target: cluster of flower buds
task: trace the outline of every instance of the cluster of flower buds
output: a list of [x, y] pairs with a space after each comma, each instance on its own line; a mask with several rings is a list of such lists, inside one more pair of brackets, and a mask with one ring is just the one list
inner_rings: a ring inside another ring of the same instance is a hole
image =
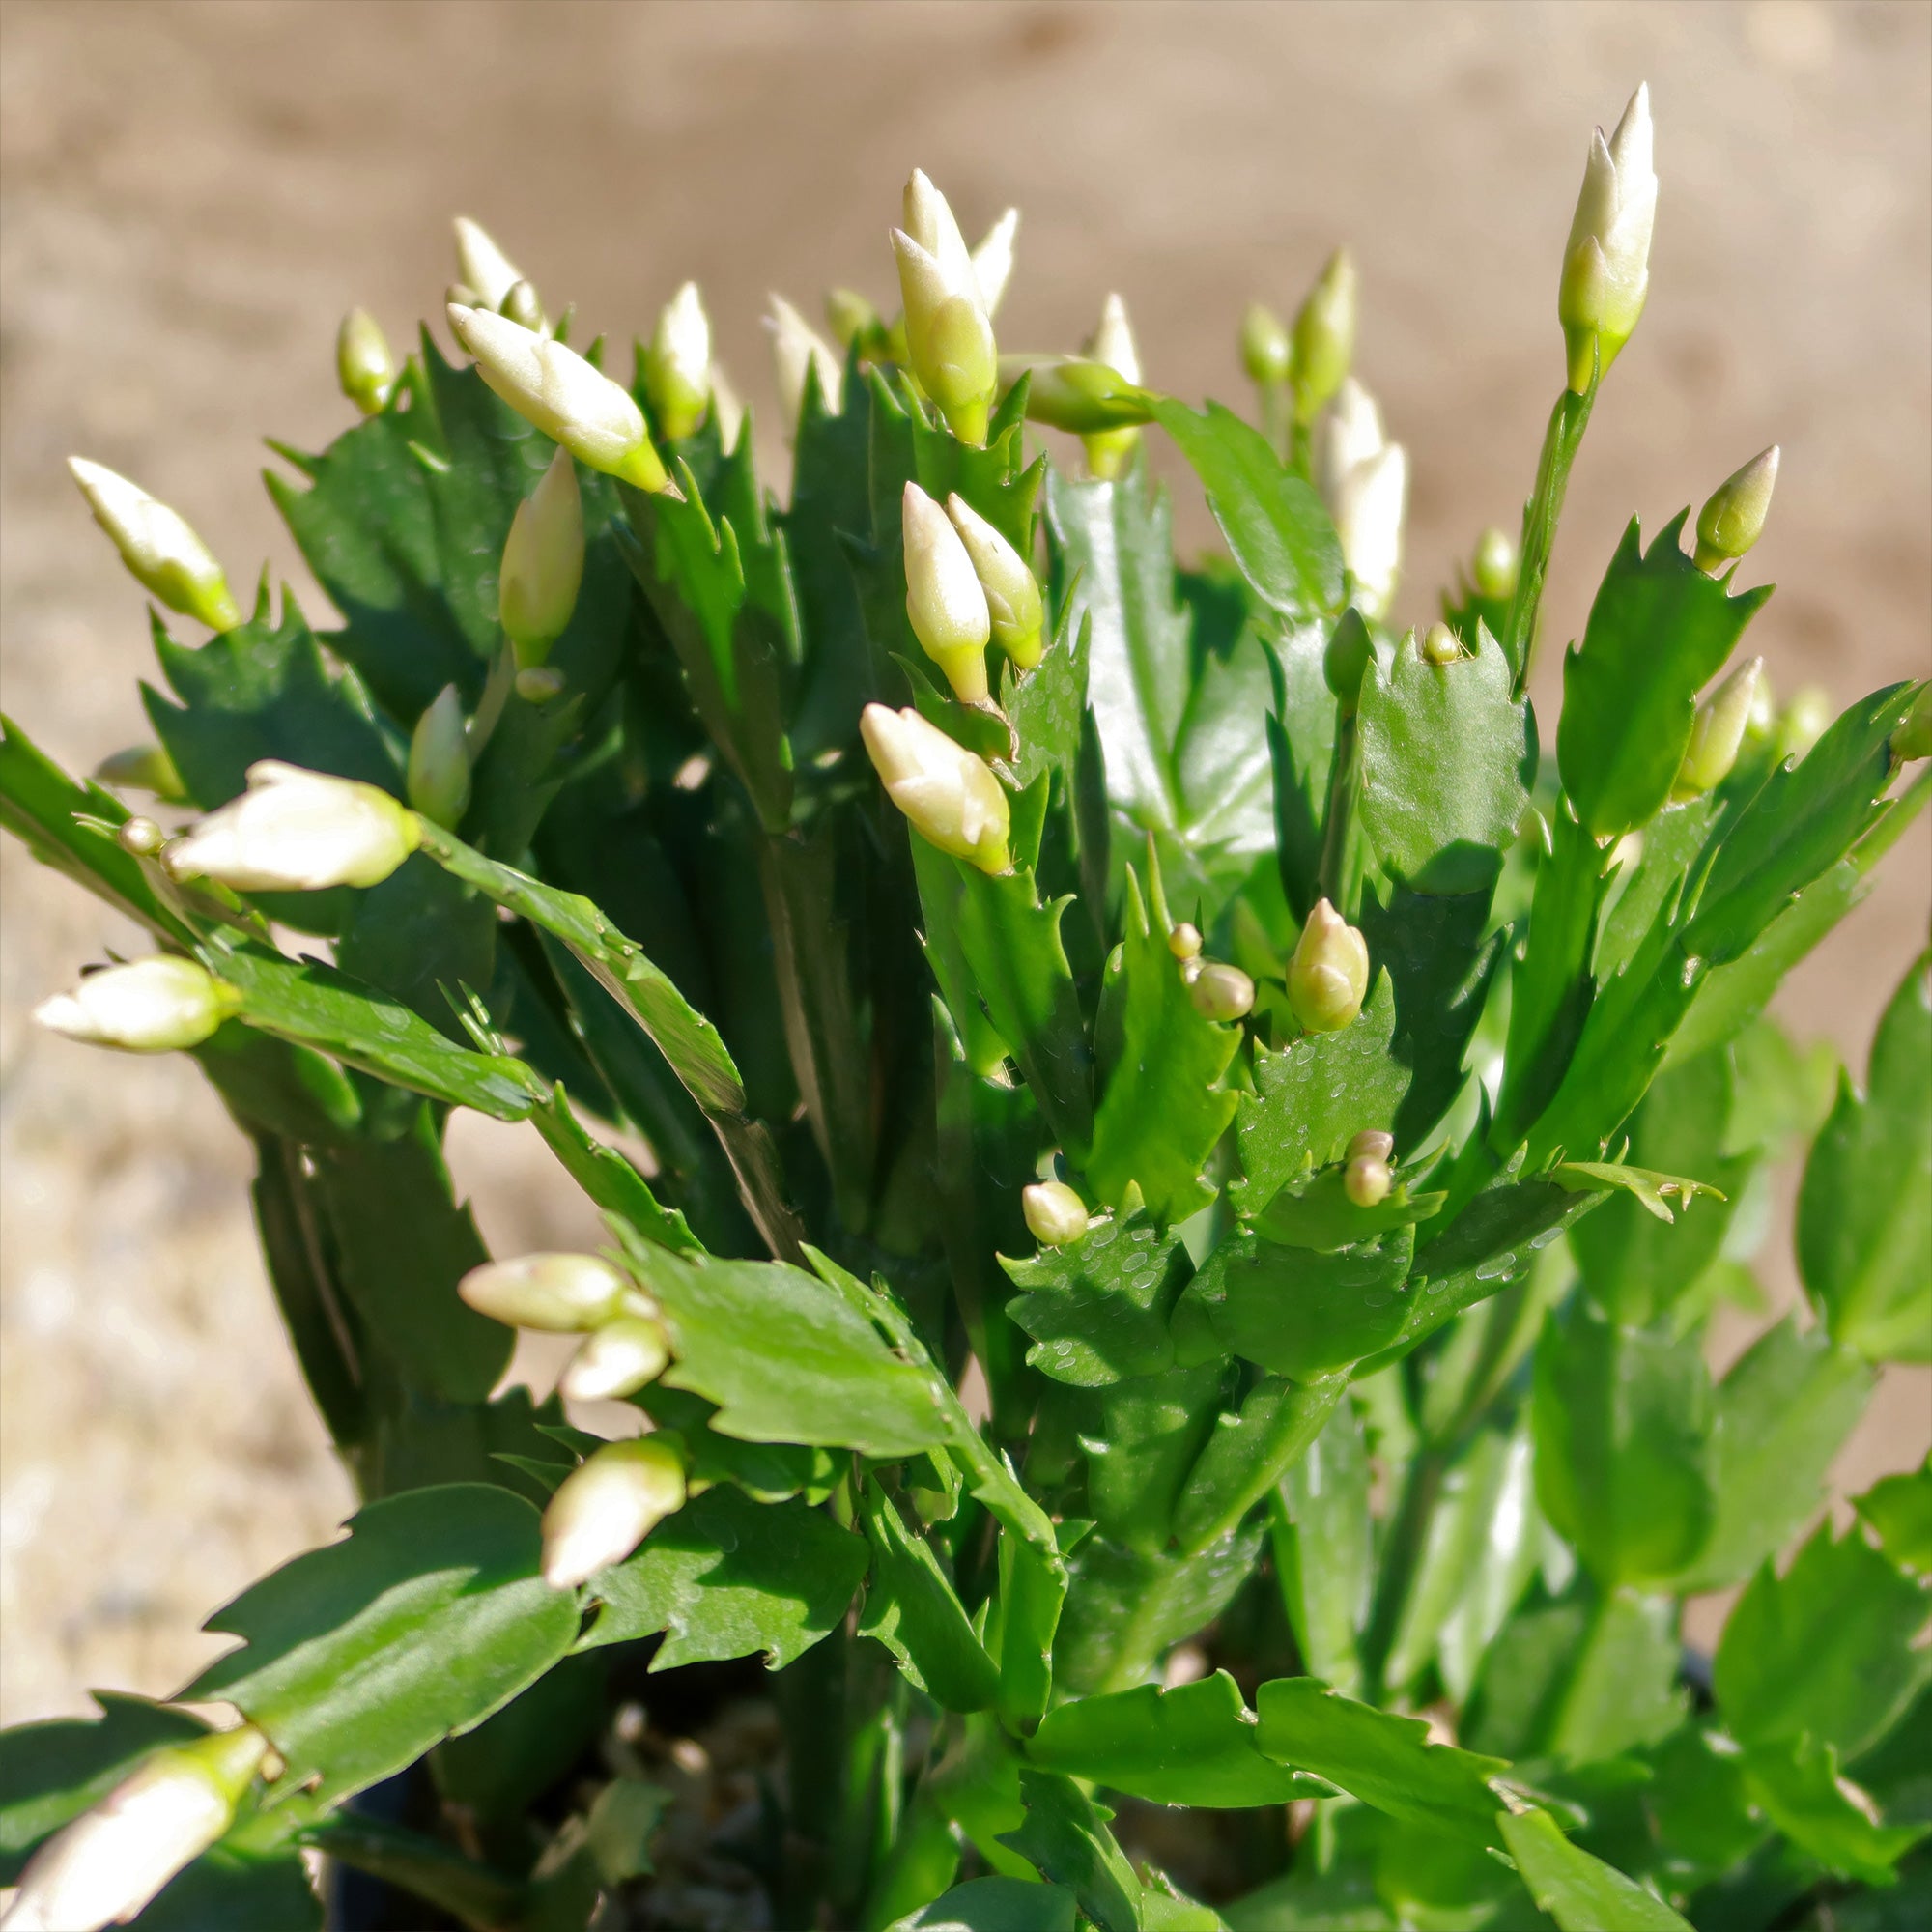
[[1394, 1150], [1393, 1136], [1382, 1130], [1365, 1129], [1352, 1136], [1345, 1157], [1344, 1187], [1349, 1199], [1356, 1206], [1364, 1208], [1376, 1207], [1387, 1197], [1393, 1184], [1390, 1164]]
[[1349, 1026], [1359, 1012], [1368, 988], [1370, 962], [1363, 933], [1349, 924], [1325, 897], [1311, 910], [1289, 965], [1287, 983], [1291, 1007], [1297, 1021], [1307, 1032], [1333, 1032]]
[[1755, 657], [1737, 668], [1697, 710], [1688, 746], [1673, 786], [1672, 799], [1683, 801], [1701, 796], [1716, 788], [1730, 773], [1755, 711], [1763, 668], [1762, 657]]
[[1093, 1223], [1085, 1205], [1075, 1190], [1060, 1180], [1047, 1180], [1032, 1184], [1022, 1189], [1022, 1210], [1029, 1230], [1042, 1246], [1067, 1246], [1083, 1237]]
[[426, 819], [452, 830], [458, 825], [470, 797], [470, 766], [466, 719], [460, 694], [454, 684], [446, 686], [422, 713], [412, 732], [407, 766], [406, 791], [411, 808]]
[[789, 433], [796, 431], [806, 396], [809, 374], [814, 376], [821, 403], [827, 411], [836, 414], [841, 407], [843, 369], [838, 355], [790, 302], [773, 294], [766, 325], [772, 336], [776, 379], [780, 393], [783, 420]]
[[1010, 870], [1010, 811], [1006, 790], [988, 764], [909, 708], [896, 711], [872, 702], [862, 712], [861, 732], [872, 762], [895, 806], [928, 842], [992, 875]]
[[1646, 86], [1639, 86], [1607, 142], [1600, 127], [1593, 132], [1584, 180], [1565, 250], [1557, 311], [1565, 334], [1570, 390], [1580, 395], [1609, 367], [1640, 319], [1647, 296], [1649, 259], [1659, 185], [1653, 165], [1653, 130]]
[[211, 1037], [242, 1005], [240, 993], [193, 960], [176, 955], [156, 955], [85, 975], [71, 992], [53, 995], [35, 1009], [32, 1016], [39, 1025], [75, 1040], [130, 1052], [156, 1053], [190, 1049]]
[[161, 862], [175, 880], [205, 878], [242, 892], [321, 890], [338, 886], [371, 887], [388, 877], [421, 843], [422, 828], [416, 814], [378, 786], [268, 760], [247, 768], [247, 790], [197, 823], [164, 849]]
[[[998, 358], [988, 301], [974, 256], [968, 249], [945, 196], [917, 169], [903, 191], [903, 227], [891, 231], [903, 301], [907, 353], [912, 372], [961, 441], [982, 445], [998, 385]], [[999, 242], [997, 229], [986, 244], [988, 266], [1003, 286], [1010, 259], [1010, 231]]]
[[506, 1325], [557, 1333], [584, 1333], [587, 1338], [563, 1373], [558, 1388], [567, 1398], [587, 1400], [622, 1398], [655, 1380], [669, 1361], [669, 1345], [655, 1301], [615, 1267], [597, 1256], [578, 1253], [538, 1253], [479, 1265], [459, 1282], [458, 1293], [471, 1309]]
[[232, 1825], [240, 1800], [257, 1775], [270, 1772], [276, 1764], [269, 1739], [257, 1727], [245, 1725], [156, 1750], [102, 1799], [42, 1844], [20, 1875], [18, 1889], [3, 1922], [9, 1932], [87, 1932], [134, 1918], [175, 1875], [223, 1836]]
[[1697, 520], [1694, 560], [1699, 569], [1714, 574], [1747, 554], [1763, 534], [1781, 459], [1778, 445], [1773, 444], [1731, 475], [1707, 500]]
[[1322, 407], [1336, 394], [1351, 367], [1358, 312], [1358, 275], [1351, 257], [1344, 247], [1333, 254], [1297, 311], [1293, 325], [1287, 376], [1293, 394], [1295, 420], [1304, 426], [1311, 424]]
[[1257, 990], [1249, 974], [1230, 964], [1208, 960], [1202, 956], [1203, 936], [1192, 923], [1180, 922], [1170, 928], [1166, 939], [1169, 952], [1179, 963], [1181, 978], [1188, 990], [1192, 1005], [1205, 1017], [1222, 1023], [1237, 1020], [1252, 1010]]
[[1037, 583], [1024, 557], [1001, 532], [953, 493], [943, 509], [915, 482], [907, 481], [902, 497], [902, 529], [909, 621], [923, 650], [939, 666], [959, 701], [982, 706], [990, 701], [984, 652], [988, 641], [997, 642], [1020, 670], [1037, 666], [1043, 648], [1043, 607]]
[[198, 534], [175, 510], [106, 467], [80, 457], [70, 457], [68, 466], [99, 526], [112, 540], [128, 571], [148, 591], [169, 609], [201, 621], [218, 634], [234, 629], [243, 620], [219, 564]]
[[561, 1481], [543, 1515], [541, 1569], [545, 1581], [554, 1589], [572, 1589], [632, 1553], [659, 1522], [684, 1505], [688, 1494], [685, 1463], [674, 1436], [654, 1434], [630, 1441], [611, 1443], [597, 1450]]
[[570, 450], [560, 446], [533, 492], [517, 507], [504, 547], [499, 573], [499, 621], [511, 644], [519, 672], [519, 689], [528, 697], [554, 694], [530, 690], [530, 674], [539, 671], [573, 615], [580, 592], [586, 551], [581, 494]]
[[359, 307], [348, 311], [339, 327], [336, 349], [338, 380], [343, 393], [365, 415], [377, 414], [385, 407], [395, 388], [398, 373], [388, 343], [378, 322], [365, 310]]
[[1407, 461], [1405, 447], [1386, 439], [1378, 407], [1365, 386], [1347, 375], [1337, 384], [1332, 408], [1321, 425], [1317, 463], [1318, 484], [1334, 519], [1346, 564], [1356, 581], [1356, 605], [1372, 619], [1386, 615], [1400, 573], [1407, 484]]
[[[1123, 299], [1117, 292], [1107, 296], [1097, 327], [1083, 348], [1087, 359], [1116, 373], [1126, 384], [1138, 388], [1142, 381], [1141, 361]], [[1141, 433], [1138, 427], [1124, 426], [1093, 432], [1082, 438], [1090, 473], [1097, 479], [1112, 480], [1123, 472], [1138, 448]]]

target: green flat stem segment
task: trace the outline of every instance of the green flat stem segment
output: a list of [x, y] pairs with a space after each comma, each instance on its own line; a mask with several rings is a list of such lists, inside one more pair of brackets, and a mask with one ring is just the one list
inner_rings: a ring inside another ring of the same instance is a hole
[[1526, 690], [1533, 666], [1540, 604], [1571, 469], [1593, 409], [1601, 377], [1579, 395], [1566, 388], [1553, 408], [1543, 443], [1533, 491], [1524, 511], [1517, 585], [1501, 643], [1515, 671], [1517, 693]]

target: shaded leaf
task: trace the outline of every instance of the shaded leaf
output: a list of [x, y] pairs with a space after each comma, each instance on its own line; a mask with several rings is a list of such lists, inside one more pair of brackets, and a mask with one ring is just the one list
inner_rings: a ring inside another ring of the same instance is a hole
[[998, 1667], [980, 1640], [950, 1578], [945, 1575], [927, 1540], [909, 1531], [892, 1499], [868, 1477], [859, 1499], [859, 1510], [872, 1551], [872, 1574], [859, 1634], [878, 1638], [893, 1654], [910, 1680], [948, 1711], [979, 1711], [992, 1706], [998, 1690]]
[[1834, 1747], [1805, 1736], [1754, 1746], [1745, 1754], [1744, 1769], [1747, 1788], [1770, 1821], [1796, 1846], [1832, 1871], [1865, 1884], [1884, 1887], [1895, 1883], [1895, 1862], [1932, 1829], [1923, 1824], [1888, 1826], [1879, 1824], [1845, 1787]]
[[1497, 1821], [1505, 1843], [1537, 1905], [1554, 1919], [1563, 1932], [1603, 1932], [1613, 1925], [1623, 1932], [1690, 1932], [1687, 1921], [1653, 1893], [1565, 1838], [1548, 1812], [1531, 1808], [1518, 1815], [1502, 1814]]

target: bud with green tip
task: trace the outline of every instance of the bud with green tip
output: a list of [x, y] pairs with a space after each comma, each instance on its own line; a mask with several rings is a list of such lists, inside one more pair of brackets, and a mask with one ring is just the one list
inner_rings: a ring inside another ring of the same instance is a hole
[[1335, 251], [1302, 303], [1293, 327], [1291, 381], [1297, 423], [1311, 424], [1320, 409], [1336, 393], [1351, 365], [1358, 308], [1358, 276], [1351, 257], [1345, 247]]
[[1699, 569], [1712, 574], [1749, 552], [1762, 534], [1776, 484], [1780, 457], [1779, 446], [1773, 444], [1730, 476], [1708, 499], [1697, 519], [1694, 561]]
[[[1117, 292], [1107, 295], [1098, 324], [1085, 346], [1087, 358], [1116, 372], [1125, 384], [1138, 387], [1142, 381], [1142, 366], [1123, 299]], [[1124, 471], [1139, 445], [1140, 431], [1132, 426], [1089, 433], [1083, 440], [1090, 473], [1097, 479], [1112, 480]]]
[[1111, 367], [1085, 357], [1020, 354], [999, 359], [999, 385], [1003, 394], [1024, 376], [1029, 378], [1027, 419], [1087, 437], [1096, 432], [1151, 421], [1149, 396]]
[[791, 303], [773, 294], [766, 325], [772, 336], [775, 368], [783, 419], [789, 433], [795, 432], [804, 404], [809, 371], [815, 373], [821, 402], [827, 411], [836, 414], [841, 407], [842, 367], [837, 355]]
[[1344, 611], [1325, 648], [1323, 658], [1323, 680], [1346, 714], [1352, 714], [1358, 707], [1361, 685], [1373, 657], [1373, 641], [1361, 611], [1352, 604]]
[[914, 482], [908, 481], [903, 489], [902, 519], [907, 614], [924, 652], [940, 667], [960, 702], [982, 705], [989, 699], [984, 655], [991, 625], [988, 601], [964, 542], [946, 512]]
[[1569, 388], [1579, 395], [1588, 389], [1593, 376], [1606, 372], [1638, 322], [1647, 298], [1648, 265], [1658, 193], [1647, 86], [1639, 86], [1607, 142], [1600, 128], [1593, 132], [1585, 175], [1566, 247], [1559, 295], [1559, 319], [1565, 332]]
[[1400, 574], [1407, 483], [1406, 453], [1401, 444], [1391, 443], [1351, 469], [1343, 480], [1335, 506], [1335, 524], [1345, 561], [1356, 581], [1358, 604], [1366, 615], [1379, 618], [1387, 613]]
[[166, 802], [175, 803], [187, 799], [185, 786], [169, 753], [159, 745], [145, 744], [127, 748], [102, 760], [93, 775], [98, 781], [116, 788], [144, 790]]
[[648, 1435], [638, 1440], [609, 1444], [595, 1452], [561, 1482], [543, 1514], [541, 1570], [545, 1581], [554, 1589], [573, 1589], [604, 1569], [629, 1555], [660, 1521], [683, 1506], [687, 1493], [684, 1462], [677, 1448], [658, 1435]]
[[1091, 1217], [1079, 1195], [1069, 1186], [1057, 1180], [1048, 1180], [1026, 1186], [1022, 1191], [1022, 1209], [1029, 1230], [1042, 1246], [1064, 1247], [1081, 1239], [1091, 1227]]
[[1009, 207], [972, 250], [971, 261], [985, 312], [989, 318], [996, 315], [1009, 282], [1014, 261], [1016, 234], [1020, 216], [1017, 208]]
[[1232, 964], [1213, 962], [1201, 966], [1188, 982], [1189, 999], [1197, 1011], [1211, 1021], [1230, 1022], [1239, 1019], [1252, 1009], [1255, 997], [1255, 985], [1249, 975]]
[[541, 667], [555, 640], [568, 626], [580, 593], [585, 552], [581, 494], [570, 450], [559, 447], [532, 494], [517, 506], [504, 547], [499, 573], [499, 620], [512, 644], [519, 669]]
[[68, 466], [101, 528], [110, 536], [128, 570], [147, 590], [168, 608], [196, 619], [219, 634], [233, 629], [243, 620], [221, 568], [202, 539], [177, 512], [118, 473], [87, 459], [71, 456]]
[[265, 759], [247, 768], [247, 790], [203, 819], [166, 848], [161, 862], [174, 879], [208, 878], [241, 892], [322, 890], [338, 886], [371, 887], [391, 875], [421, 843], [421, 825], [416, 813], [375, 785]]
[[905, 189], [905, 228], [892, 231], [905, 318], [908, 355], [913, 372], [961, 441], [982, 446], [998, 383], [998, 357], [990, 318], [976, 270], [946, 200], [922, 172], [916, 169]]
[[662, 1323], [647, 1316], [626, 1316], [591, 1331], [558, 1378], [558, 1392], [569, 1400], [620, 1400], [656, 1380], [669, 1361], [668, 1338]]
[[1893, 757], [1902, 762], [1932, 757], [1932, 683], [1920, 686], [1905, 718], [1890, 738], [1890, 748]]
[[336, 345], [337, 374], [342, 392], [365, 415], [377, 414], [385, 406], [395, 386], [397, 369], [387, 340], [374, 317], [358, 306], [347, 312], [340, 326]]
[[1463, 656], [1461, 641], [1447, 623], [1438, 621], [1430, 625], [1420, 641], [1418, 651], [1423, 661], [1433, 666], [1441, 667], [1457, 662]]
[[985, 596], [990, 621], [990, 636], [1019, 669], [1030, 669], [1038, 664], [1043, 650], [1043, 606], [1038, 584], [1025, 559], [1004, 535], [954, 493], [948, 497], [947, 512], [967, 553]]
[[662, 311], [643, 359], [644, 385], [665, 436], [675, 441], [691, 435], [701, 422], [710, 397], [711, 327], [696, 282], [686, 281]]
[[1519, 560], [1516, 543], [1501, 529], [1492, 526], [1486, 528], [1478, 539], [1473, 561], [1473, 584], [1480, 595], [1492, 601], [1503, 601], [1513, 596], [1517, 586]]
[[1293, 348], [1288, 329], [1277, 314], [1261, 302], [1250, 302], [1244, 312], [1238, 336], [1242, 365], [1250, 380], [1263, 388], [1288, 383], [1293, 366]]
[[407, 767], [407, 796], [412, 809], [435, 823], [453, 830], [458, 824], [470, 796], [470, 766], [466, 735], [467, 724], [459, 690], [451, 683], [422, 713], [412, 733]]
[[992, 875], [1010, 870], [1009, 841], [1010, 815], [1007, 793], [988, 764], [908, 708], [896, 712], [873, 702], [862, 713], [861, 729], [869, 756], [895, 806], [928, 842]]
[[469, 216], [457, 216], [453, 223], [459, 277], [463, 285], [475, 292], [483, 307], [499, 311], [512, 287], [525, 278], [484, 228]]
[[1350, 1201], [1358, 1208], [1368, 1208], [1379, 1205], [1390, 1193], [1393, 1176], [1385, 1160], [1370, 1155], [1358, 1155], [1348, 1160], [1344, 1176], [1344, 1189]]
[[1735, 761], [1752, 712], [1763, 662], [1760, 656], [1747, 661], [1731, 673], [1696, 713], [1689, 744], [1673, 786], [1672, 798], [1681, 801], [1698, 797], [1716, 788], [1728, 775]]
[[1780, 758], [1804, 756], [1833, 722], [1833, 713], [1831, 696], [1823, 687], [1813, 684], [1801, 687], [1792, 695], [1777, 724], [1778, 753]]
[[554, 1332], [589, 1332], [618, 1319], [639, 1296], [626, 1276], [598, 1256], [579, 1253], [540, 1252], [479, 1265], [466, 1274], [458, 1284], [459, 1296], [473, 1310], [506, 1325]]
[[32, 1010], [36, 1024], [75, 1040], [129, 1052], [154, 1053], [185, 1050], [202, 1043], [242, 1006], [241, 994], [189, 958], [172, 955], [156, 956], [84, 975], [72, 992], [51, 996]]
[[592, 469], [652, 493], [672, 493], [668, 474], [651, 440], [640, 410], [629, 392], [565, 345], [500, 315], [452, 304], [447, 311], [453, 332], [471, 355], [487, 384], [512, 408]]
[[1349, 1026], [1357, 1015], [1368, 988], [1370, 966], [1365, 939], [1323, 898], [1312, 909], [1290, 962], [1287, 980], [1291, 1007], [1298, 1022], [1307, 1032], [1333, 1032]]

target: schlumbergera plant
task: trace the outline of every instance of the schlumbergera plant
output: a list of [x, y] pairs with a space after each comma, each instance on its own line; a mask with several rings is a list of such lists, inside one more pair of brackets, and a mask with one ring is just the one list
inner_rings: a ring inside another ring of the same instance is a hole
[[[110, 759], [103, 779], [158, 794], [153, 816], [63, 774], [10, 724], [0, 753], [8, 825], [149, 934], [155, 955], [104, 967], [40, 1009], [47, 1026], [109, 1047], [191, 1052], [258, 1152], [254, 1203], [269, 1277], [310, 1391], [363, 1500], [344, 1538], [276, 1570], [212, 1618], [237, 1645], [167, 1704], [119, 1696], [0, 1744], [0, 1834], [15, 1926], [315, 1926], [320, 1851], [340, 1925], [374, 1923], [355, 1872], [417, 1897], [383, 1922], [483, 1927], [1446, 1928], [1880, 1927], [1929, 1910], [1932, 1471], [1889, 1477], [1821, 1523], [1822, 1480], [1886, 1362], [1932, 1357], [1932, 1015], [1920, 958], [1885, 1010], [1863, 1088], [1765, 1015], [1778, 980], [1851, 910], [1927, 793], [1927, 687], [1775, 706], [1759, 660], [1727, 669], [1768, 591], [1733, 582], [1769, 507], [1775, 449], [1643, 543], [1633, 521], [1565, 664], [1551, 756], [1526, 696], [1559, 507], [1601, 384], [1643, 308], [1656, 180], [1644, 94], [1590, 160], [1559, 283], [1567, 368], [1517, 543], [1492, 530], [1421, 635], [1390, 630], [1406, 466], [1350, 368], [1357, 279], [1338, 254], [1290, 327], [1256, 308], [1240, 330], [1261, 425], [1149, 388], [1117, 297], [1084, 355], [999, 356], [992, 332], [1017, 217], [970, 252], [942, 195], [915, 174], [894, 235], [901, 315], [835, 294], [836, 353], [788, 304], [773, 304], [790, 492], [767, 493], [692, 287], [670, 300], [626, 386], [471, 223], [447, 315], [467, 368], [430, 338], [399, 367], [365, 315], [343, 326], [340, 373], [364, 420], [269, 488], [343, 624], [318, 638], [289, 599], [243, 613], [180, 517], [99, 466], [74, 466], [97, 515], [155, 599], [216, 634], [189, 644], [155, 617], [154, 747]], [[605, 1217], [604, 1251], [489, 1259], [442, 1160], [456, 1107], [521, 1122]], [[1795, 1238], [1807, 1299], [1713, 1383], [1703, 1346], [1716, 1308], [1756, 1299], [1771, 1162], [1807, 1139]], [[1178, 567], [1144, 443], [1157, 427], [1200, 480], [1228, 554]], [[582, 1335], [556, 1395], [501, 1385], [517, 1326]], [[1684, 1649], [1682, 1600], [1739, 1584], [1714, 1661]], [[1084, 475], [1031, 452], [1030, 421], [1083, 440]], [[593, 1397], [638, 1412], [610, 1441], [565, 1419]]]

